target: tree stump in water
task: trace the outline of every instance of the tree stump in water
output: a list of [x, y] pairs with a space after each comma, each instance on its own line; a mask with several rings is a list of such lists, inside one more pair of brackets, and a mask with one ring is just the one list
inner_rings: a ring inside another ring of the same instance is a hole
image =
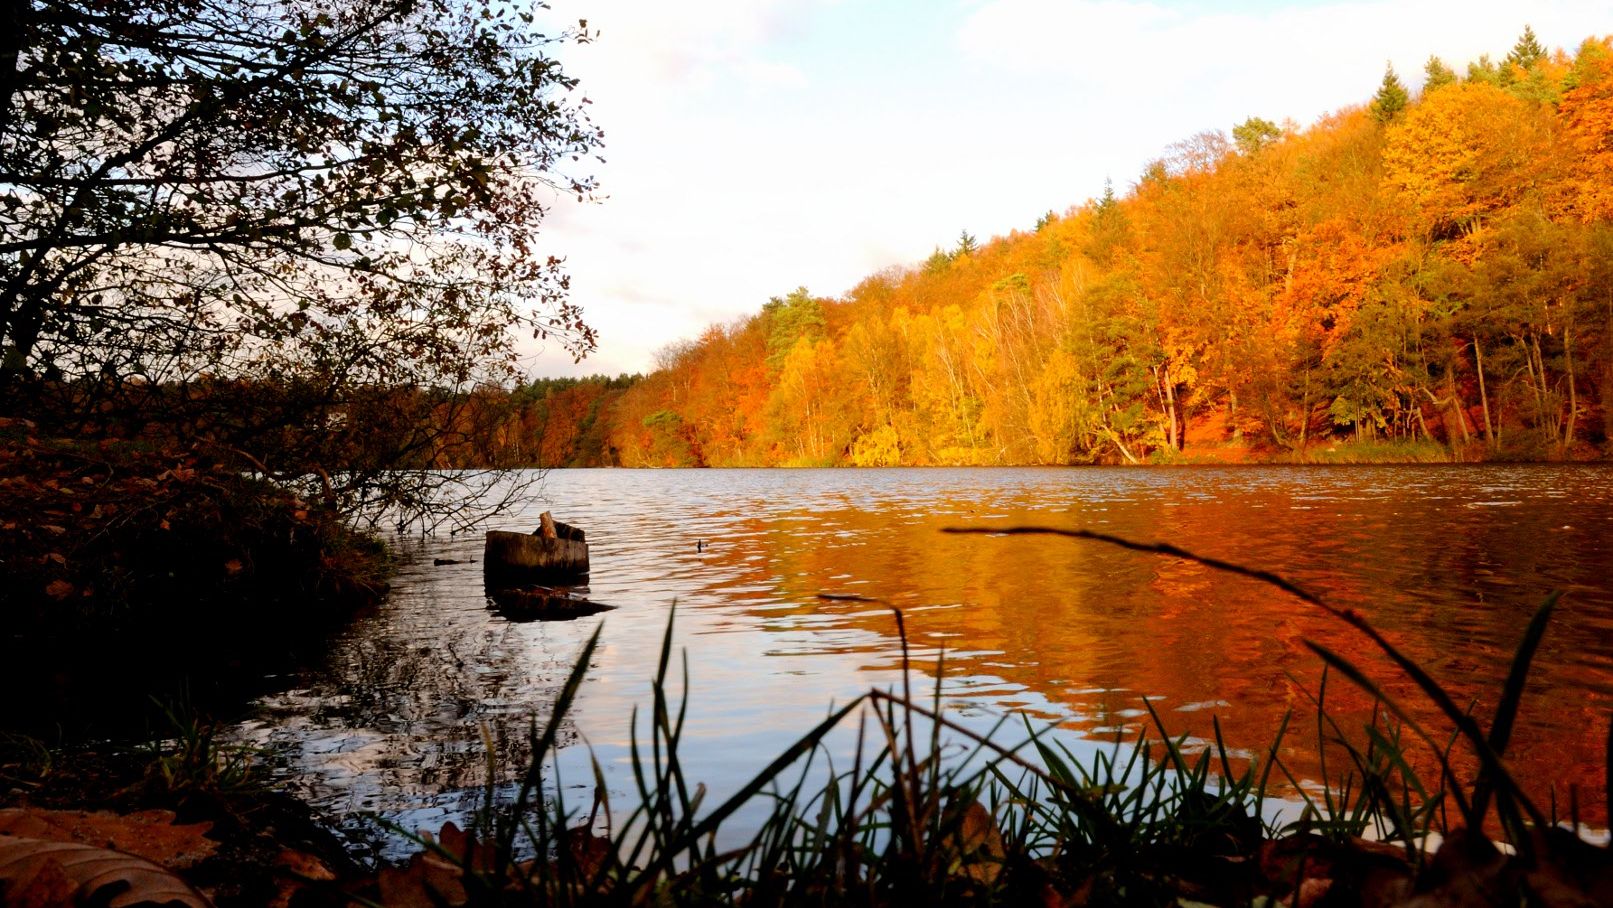
[[554, 520], [545, 512], [540, 530], [533, 534], [499, 531], [487, 531], [484, 552], [484, 571], [490, 588], [578, 579], [589, 573], [588, 547], [582, 530]]

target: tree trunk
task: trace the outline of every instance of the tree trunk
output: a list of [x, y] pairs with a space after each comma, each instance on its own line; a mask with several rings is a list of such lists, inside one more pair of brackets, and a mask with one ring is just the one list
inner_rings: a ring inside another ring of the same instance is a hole
[[1571, 330], [1565, 327], [1564, 334], [1564, 352], [1569, 390], [1569, 402], [1568, 415], [1564, 426], [1562, 442], [1562, 450], [1566, 455], [1573, 442], [1574, 430], [1578, 415], [1577, 388], [1575, 378], [1571, 347]]
[[1170, 377], [1170, 370], [1168, 366], [1164, 369], [1164, 375], [1169, 432], [1169, 444], [1173, 450], [1180, 450], [1182, 446], [1181, 441], [1181, 426], [1178, 417], [1177, 399], [1174, 390], [1174, 383]]
[[488, 531], [484, 551], [484, 569], [489, 587], [495, 588], [582, 578], [589, 573], [588, 548], [580, 530], [555, 522], [549, 529], [556, 531], [556, 537], [503, 531]]
[[1488, 402], [1481, 348], [1478, 338], [1474, 334], [1473, 341], [1473, 346], [1480, 393], [1485, 435], [1488, 446], [1493, 449], [1496, 444], [1496, 438], [1492, 426], [1492, 419]]
[[[1448, 386], [1450, 405], [1459, 427], [1464, 445], [1470, 441], [1471, 437], [1468, 429], [1466, 413], [1454, 382], [1454, 370], [1447, 372]], [[1454, 442], [1447, 428], [1447, 444]]]

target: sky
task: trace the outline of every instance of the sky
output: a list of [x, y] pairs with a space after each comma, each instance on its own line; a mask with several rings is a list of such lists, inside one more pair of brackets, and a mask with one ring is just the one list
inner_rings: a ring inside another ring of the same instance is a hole
[[649, 371], [658, 349], [757, 312], [767, 300], [803, 285], [818, 296], [840, 296], [873, 272], [917, 264], [967, 231], [983, 242], [1101, 195], [1107, 179], [1122, 194], [1167, 146], [1207, 130], [1226, 130], [1252, 116], [1305, 126], [1332, 111], [1369, 100], [1389, 64], [1415, 89], [1431, 53], [1459, 70], [1485, 52], [1499, 60], [1529, 24], [1546, 47], [1573, 50], [1587, 37], [1613, 32], [1613, 0], [1341, 0], [1319, 3], [1087, 0], [551, 0], [542, 20], [550, 28], [585, 20], [593, 40], [555, 50], [605, 135], [604, 160], [582, 169], [600, 180], [599, 199], [583, 204], [557, 196], [536, 248], [566, 258], [572, 295], [599, 336], [597, 350], [580, 363], [554, 343], [524, 347], [530, 375], [559, 376]]

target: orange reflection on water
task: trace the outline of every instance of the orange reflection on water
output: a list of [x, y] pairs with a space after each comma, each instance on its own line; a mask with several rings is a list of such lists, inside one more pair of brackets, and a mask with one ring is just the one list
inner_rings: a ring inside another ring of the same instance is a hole
[[[1134, 736], [1148, 724], [1145, 696], [1173, 734], [1208, 741], [1218, 716], [1230, 748], [1257, 755], [1293, 713], [1280, 757], [1303, 784], [1323, 777], [1314, 703], [1322, 668], [1307, 639], [1351, 659], [1430, 727], [1447, 728], [1419, 691], [1355, 630], [1271, 586], [1186, 561], [1065, 538], [944, 535], [942, 528], [1040, 525], [1097, 530], [1276, 572], [1336, 605], [1357, 610], [1487, 724], [1517, 641], [1548, 589], [1568, 591], [1537, 656], [1508, 759], [1543, 805], [1577, 785], [1585, 820], [1605, 823], [1600, 791], [1613, 680], [1613, 473], [1606, 467], [1477, 467], [556, 471], [545, 480], [545, 496], [496, 528], [530, 527], [544, 509], [587, 529], [594, 562], [588, 598], [611, 605], [589, 673], [566, 725], [571, 778], [589, 778], [597, 756], [613, 796], [632, 798], [629, 716], [645, 707], [671, 605], [677, 601], [676, 646], [689, 654], [690, 708], [679, 757], [716, 800], [738, 788], [837, 701], [899, 681], [903, 653], [889, 608], [903, 609], [915, 665], [933, 685], [936, 656], [945, 653], [942, 687], [950, 714], [981, 731], [1007, 710], [1022, 710], [1076, 737]], [[543, 723], [577, 652], [599, 621], [514, 624], [487, 608], [479, 564], [432, 567], [433, 558], [479, 558], [478, 538], [422, 539], [387, 604], [342, 635], [321, 671], [263, 703], [263, 715], [238, 732], [276, 754], [278, 773], [331, 815], [352, 818], [369, 809], [408, 829], [465, 820], [487, 779], [482, 728], [489, 728], [496, 752], [492, 782], [514, 786], [530, 721]], [[1327, 711], [1352, 735], [1374, 716], [1372, 698], [1337, 676], [1327, 683]], [[1418, 749], [1413, 764], [1427, 777], [1434, 762]], [[1331, 779], [1343, 762], [1336, 748], [1326, 755]]]
[[[1553, 585], [1571, 591], [1537, 658], [1509, 758], [1515, 772], [1545, 804], [1577, 785], [1584, 818], [1602, 823], [1602, 773], [1613, 677], [1609, 653], [1607, 590], [1598, 584], [1607, 558], [1603, 532], [1551, 534], [1563, 511], [1525, 514], [1481, 503], [1495, 491], [1481, 486], [1465, 497], [1369, 485], [1372, 494], [1348, 495], [1353, 478], [1343, 477], [1343, 489], [1309, 499], [1303, 481], [1196, 498], [1163, 494], [1091, 505], [1075, 499], [1040, 508], [1035, 501], [928, 500], [923, 508], [860, 507], [851, 499], [720, 515], [745, 528], [732, 545], [716, 545], [709, 557], [717, 571], [792, 605], [767, 609], [767, 622], [781, 628], [855, 628], [869, 633], [860, 651], [869, 672], [890, 672], [900, 665], [891, 615], [871, 603], [819, 598], [818, 593], [855, 594], [903, 608], [916, 665], [933, 675], [935, 655], [944, 650], [948, 695], [1001, 709], [1024, 708], [1087, 736], [1134, 735], [1149, 724], [1143, 697], [1158, 709], [1171, 733], [1208, 741], [1216, 715], [1231, 747], [1262, 753], [1289, 712], [1294, 716], [1280, 755], [1295, 777], [1315, 781], [1321, 774], [1314, 698], [1322, 687], [1321, 659], [1305, 645], [1312, 640], [1355, 663], [1430, 729], [1449, 729], [1426, 698], [1364, 635], [1275, 587], [1179, 558], [1140, 554], [1093, 542], [1051, 537], [947, 536], [942, 528], [1042, 524], [1102, 530], [1142, 541], [1165, 540], [1194, 552], [1280, 572], [1330, 603], [1359, 610], [1395, 645], [1488, 723], [1513, 653], [1533, 609]], [[1375, 714], [1373, 697], [1335, 674], [1326, 687], [1327, 712], [1349, 734], [1361, 729]], [[1438, 774], [1432, 752], [1418, 747], [1412, 763], [1430, 781]], [[1330, 772], [1342, 765], [1343, 753], [1329, 753]]]

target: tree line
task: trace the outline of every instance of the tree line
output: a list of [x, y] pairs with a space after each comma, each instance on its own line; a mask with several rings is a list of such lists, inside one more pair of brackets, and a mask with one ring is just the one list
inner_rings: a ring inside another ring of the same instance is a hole
[[604, 437], [606, 458], [623, 465], [949, 465], [1167, 461], [1198, 456], [1302, 457], [1320, 447], [1395, 450], [1407, 456], [1548, 459], [1600, 456], [1613, 429], [1613, 43], [1589, 39], [1573, 54], [1546, 51], [1528, 30], [1504, 59], [1480, 58], [1461, 74], [1432, 57], [1415, 96], [1391, 69], [1371, 102], [1326, 116], [1307, 129], [1251, 117], [1227, 133], [1206, 132], [1174, 145], [1132, 185], [983, 244], [967, 233], [920, 265], [873, 274], [839, 299], [818, 297], [803, 288], [768, 302], [758, 313], [662, 350], [655, 371], [611, 402]]

